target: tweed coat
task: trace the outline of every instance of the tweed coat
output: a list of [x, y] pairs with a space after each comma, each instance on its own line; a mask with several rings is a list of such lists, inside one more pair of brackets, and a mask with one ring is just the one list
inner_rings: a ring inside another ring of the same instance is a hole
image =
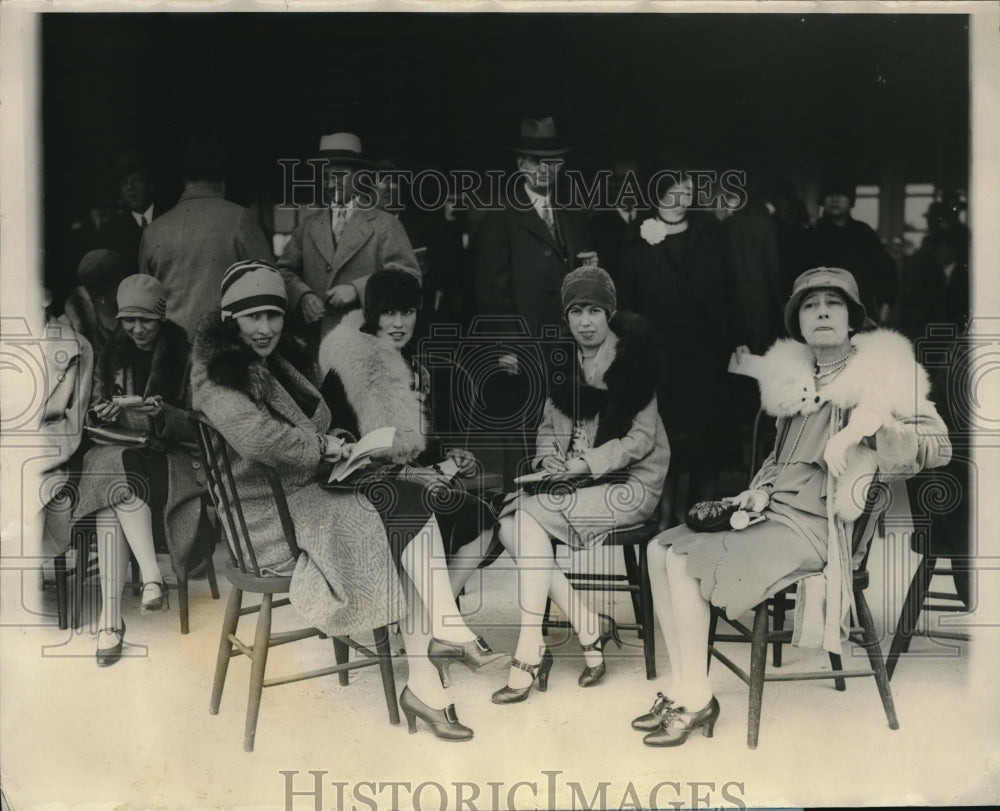
[[562, 277], [577, 266], [576, 253], [592, 250], [587, 220], [582, 212], [553, 206], [553, 214], [564, 245], [559, 245], [529, 200], [523, 183], [516, 183], [503, 210], [487, 213], [475, 233], [473, 243], [473, 261], [478, 315], [514, 315], [524, 317], [532, 335], [540, 334], [543, 325], [562, 325], [562, 312], [560, 293]]
[[[91, 404], [107, 400], [117, 394], [161, 395], [164, 399], [161, 413], [156, 418], [122, 409], [115, 423], [121, 427], [148, 431], [158, 441], [167, 460], [168, 485], [163, 524], [173, 570], [180, 577], [186, 572], [188, 559], [196, 541], [206, 484], [202, 462], [195, 448], [195, 435], [187, 416], [190, 400], [188, 384], [189, 349], [184, 330], [169, 321], [164, 321], [153, 348], [151, 369], [144, 391], [136, 391], [130, 359], [135, 351], [132, 341], [121, 328], [116, 331], [95, 364]], [[80, 487], [80, 498], [74, 510], [74, 520], [78, 521], [99, 510], [123, 502], [128, 492], [121, 486], [126, 480], [122, 446], [92, 445], [84, 456]], [[100, 425], [89, 412], [88, 424]]]
[[556, 517], [554, 521], [567, 524], [566, 537], [559, 537], [573, 547], [584, 548], [601, 544], [609, 532], [618, 527], [640, 524], [652, 515], [659, 502], [670, 459], [669, 442], [658, 411], [656, 396], [656, 340], [649, 325], [638, 315], [620, 312], [611, 317], [609, 339], [615, 348], [609, 364], [590, 385], [582, 381], [581, 373], [555, 373], [553, 377], [567, 382], [551, 387], [536, 438], [536, 452], [532, 467], [539, 469], [544, 458], [552, 454], [556, 446], [563, 455], [569, 455], [577, 420], [597, 418], [597, 430], [591, 448], [581, 453], [591, 472], [573, 492], [520, 496], [504, 510], [504, 515], [521, 506], [524, 498], [534, 502], [523, 505], [537, 517], [539, 508]]
[[139, 270], [158, 279], [165, 288], [168, 318], [182, 327], [192, 340], [200, 318], [217, 304], [222, 277], [230, 265], [241, 260], [272, 260], [272, 251], [261, 227], [250, 210], [223, 198], [222, 192], [210, 184], [198, 183], [188, 185], [175, 206], [147, 226], [140, 243]]
[[[326, 302], [328, 289], [336, 285], [351, 284], [358, 292], [356, 308], [363, 302], [368, 276], [391, 262], [410, 271], [420, 280], [421, 272], [406, 231], [396, 217], [378, 208], [364, 209], [357, 208], [347, 221], [338, 244], [334, 246], [330, 208], [325, 208], [306, 217], [294, 230], [278, 261], [278, 266], [285, 280], [289, 299], [288, 313], [298, 313], [302, 295], [311, 291]], [[345, 311], [335, 312], [331, 310], [323, 320], [323, 335], [339, 323]]]
[[[342, 635], [368, 630], [397, 620], [406, 614], [403, 595], [380, 517], [369, 502], [357, 494], [324, 490], [320, 485], [322, 435], [330, 431], [330, 412], [310, 380], [288, 359], [294, 355], [282, 347], [264, 363], [234, 339], [215, 313], [210, 313], [199, 329], [194, 348], [191, 379], [194, 405], [218, 428], [231, 448], [233, 472], [259, 565], [292, 577], [290, 596], [293, 605], [310, 623], [329, 634]], [[302, 554], [294, 561], [290, 555], [268, 485], [259, 464], [271, 466], [280, 474]], [[308, 415], [299, 402], [308, 404]]]

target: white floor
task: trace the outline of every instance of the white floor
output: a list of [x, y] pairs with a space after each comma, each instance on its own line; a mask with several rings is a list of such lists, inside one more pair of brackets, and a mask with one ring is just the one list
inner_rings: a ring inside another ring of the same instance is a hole
[[[228, 583], [222, 581], [223, 600], [213, 602], [205, 580], [191, 582], [191, 634], [179, 635], [176, 601], [169, 613], [140, 617], [134, 596], [127, 597], [128, 659], [100, 671], [92, 660], [96, 639], [88, 632], [58, 631], [53, 617], [37, 616], [28, 608], [55, 613], [54, 594], [22, 586], [19, 572], [4, 571], [0, 669], [0, 779], [10, 808], [407, 808], [434, 809], [652, 807], [664, 808], [881, 804], [979, 804], [1000, 800], [1000, 766], [996, 680], [989, 663], [996, 637], [965, 614], [948, 618], [974, 633], [972, 643], [950, 647], [917, 638], [892, 683], [901, 729], [889, 731], [872, 679], [852, 679], [842, 694], [828, 682], [770, 684], [765, 689], [760, 746], [753, 752], [746, 747], [747, 688], [717, 663], [712, 672], [722, 713], [713, 739], [693, 738], [677, 750], [645, 748], [628, 721], [648, 709], [657, 689], [665, 689], [670, 666], [661, 644], [657, 652], [658, 681], [646, 682], [638, 640], [631, 634], [624, 652], [611, 652], [607, 680], [586, 691], [575, 684], [582, 662], [576, 638], [551, 643], [558, 656], [548, 692], [514, 706], [494, 706], [488, 698], [505, 681], [505, 671], [477, 674], [456, 667], [452, 692], [461, 720], [476, 730], [473, 742], [442, 743], [422, 727], [416, 735], [388, 724], [377, 668], [361, 670], [346, 688], [329, 678], [270, 688], [264, 692], [255, 753], [241, 751], [249, 665], [242, 656], [232, 662], [220, 714], [208, 715], [209, 693]], [[473, 584], [463, 606], [472, 624], [498, 649], [512, 649], [516, 634], [516, 581], [505, 557]], [[885, 554], [889, 544], [878, 542], [872, 553], [870, 601], [879, 623], [899, 605], [900, 583], [884, 584], [881, 572], [907, 568]], [[273, 651], [268, 673], [322, 666], [332, 660], [331, 643], [313, 639]], [[785, 667], [824, 665], [824, 655], [789, 648]], [[631, 614], [627, 597], [612, 606], [620, 620]], [[397, 662], [397, 686], [405, 684], [405, 662]], [[745, 646], [732, 646], [733, 657], [746, 657]]]

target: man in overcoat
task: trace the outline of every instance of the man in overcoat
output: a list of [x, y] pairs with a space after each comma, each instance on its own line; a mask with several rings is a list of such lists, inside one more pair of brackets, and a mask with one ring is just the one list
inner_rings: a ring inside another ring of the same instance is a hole
[[278, 261], [278, 266], [285, 280], [290, 314], [303, 324], [320, 326], [320, 333], [312, 336], [314, 341], [331, 330], [348, 311], [362, 306], [367, 278], [391, 262], [411, 272], [419, 279], [421, 275], [409, 238], [397, 218], [378, 207], [375, 195], [358, 194], [357, 171], [374, 166], [363, 156], [360, 139], [354, 134], [342, 132], [322, 136], [318, 156], [326, 160], [323, 170], [324, 208], [309, 215], [295, 228]]

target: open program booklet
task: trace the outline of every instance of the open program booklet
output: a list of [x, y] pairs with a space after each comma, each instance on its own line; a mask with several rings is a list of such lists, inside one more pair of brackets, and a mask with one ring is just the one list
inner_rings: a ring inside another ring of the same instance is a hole
[[366, 434], [356, 443], [350, 456], [335, 463], [332, 467], [328, 481], [329, 483], [340, 482], [368, 463], [373, 455], [391, 447], [396, 431], [396, 427], [385, 427]]

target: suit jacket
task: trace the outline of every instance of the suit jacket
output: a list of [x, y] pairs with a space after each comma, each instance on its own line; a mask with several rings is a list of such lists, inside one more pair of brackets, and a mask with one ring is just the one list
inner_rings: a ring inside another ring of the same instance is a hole
[[[128, 276], [139, 272], [138, 259], [141, 240], [145, 230], [138, 225], [130, 211], [126, 210], [117, 213], [99, 233], [95, 239], [96, 247], [109, 249], [118, 252], [124, 260]], [[154, 201], [153, 220], [159, 218], [169, 207]]]
[[219, 307], [221, 280], [229, 266], [240, 260], [272, 260], [272, 251], [260, 225], [248, 209], [224, 199], [220, 191], [200, 184], [183, 192], [177, 205], [146, 227], [140, 246], [139, 271], [156, 277], [166, 289], [167, 317], [183, 328], [190, 339], [194, 334], [199, 320], [206, 312]]
[[[411, 271], [419, 279], [421, 275], [409, 238], [397, 218], [377, 208], [366, 210], [356, 209], [345, 225], [338, 245], [334, 246], [332, 230], [331, 211], [327, 208], [311, 214], [296, 227], [277, 262], [285, 279], [289, 300], [289, 313], [297, 313], [303, 294], [313, 292], [326, 302], [328, 289], [335, 285], [350, 284], [358, 291], [357, 308], [363, 302], [368, 277], [391, 261]], [[324, 333], [336, 325], [347, 310], [329, 311], [323, 325]]]
[[529, 200], [523, 183], [518, 183], [503, 209], [486, 214], [475, 235], [473, 260], [478, 314], [488, 315], [515, 315], [524, 317], [532, 334], [540, 334], [542, 325], [560, 325], [562, 321], [560, 290], [562, 278], [577, 265], [576, 253], [592, 250], [587, 221], [584, 213], [554, 206], [554, 217], [563, 245], [555, 240]]
[[626, 223], [617, 210], [596, 212], [589, 220], [589, 228], [594, 248], [598, 254], [599, 265], [609, 273], [613, 279], [617, 280], [622, 251], [626, 240], [630, 232], [638, 227], [639, 221], [638, 215], [631, 223]]

